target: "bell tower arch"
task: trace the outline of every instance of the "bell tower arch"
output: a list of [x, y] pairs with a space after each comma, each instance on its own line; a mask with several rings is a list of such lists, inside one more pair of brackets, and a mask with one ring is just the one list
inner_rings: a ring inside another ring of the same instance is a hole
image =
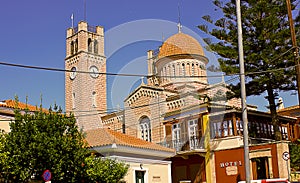
[[106, 58], [104, 52], [104, 29], [100, 26], [93, 27], [88, 25], [87, 22], [82, 21], [78, 23], [78, 27], [72, 27], [67, 30], [66, 43], [66, 48], [65, 69], [69, 71], [65, 73], [65, 108], [67, 113], [71, 112], [74, 114], [77, 121], [77, 125], [84, 130], [93, 129], [101, 126], [101, 114], [105, 113], [107, 109], [106, 80]]

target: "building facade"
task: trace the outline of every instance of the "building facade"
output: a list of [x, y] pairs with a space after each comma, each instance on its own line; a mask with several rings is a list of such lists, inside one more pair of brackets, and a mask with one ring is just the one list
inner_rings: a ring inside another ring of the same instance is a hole
[[[210, 61], [205, 55], [203, 48], [196, 39], [179, 31], [164, 41], [160, 48], [156, 50], [151, 50], [147, 52], [148, 59], [145, 63], [148, 67], [147, 83], [143, 82], [124, 99], [124, 110], [115, 113], [105, 114], [98, 111], [106, 111], [106, 77], [99, 72], [106, 72], [103, 39], [103, 28], [97, 26], [94, 31], [89, 29], [87, 23], [80, 22], [77, 29], [73, 28], [69, 29], [67, 35], [67, 46], [66, 69], [70, 71], [66, 76], [66, 110], [74, 113], [80, 126], [87, 130], [99, 127], [109, 128], [129, 136], [170, 148], [175, 150], [176, 154], [170, 157], [172, 183], [187, 182], [199, 183], [203, 182], [216, 183], [230, 183], [245, 179], [244, 169], [243, 126], [241, 107], [241, 100], [237, 98], [227, 99], [226, 95], [229, 91], [224, 82], [209, 84], [207, 77], [207, 65]], [[284, 140], [279, 142], [274, 140], [274, 130], [270, 113], [257, 111], [255, 107], [248, 106], [250, 150], [251, 173], [252, 179], [273, 178], [287, 178], [289, 165], [282, 158], [282, 153], [288, 151], [288, 142], [299, 137], [293, 129], [298, 125], [295, 117], [280, 116], [280, 131]], [[97, 111], [95, 115], [91, 115], [93, 110]], [[90, 73], [84, 75], [81, 71]], [[95, 47], [102, 50], [95, 51]]]
[[171, 170], [171, 162], [170, 158], [175, 154], [175, 149], [167, 148], [151, 142], [145, 141], [141, 139], [131, 136], [125, 134], [111, 129], [103, 128], [99, 128], [86, 131], [87, 135], [86, 139], [89, 145], [89, 149], [98, 157], [104, 157], [113, 158], [118, 160], [124, 162], [129, 165], [129, 169], [127, 174], [124, 178], [124, 181], [130, 183], [153, 183], [151, 182], [172, 183]]
[[96, 128], [101, 124], [101, 116], [106, 113], [106, 74], [102, 74], [106, 72], [106, 58], [104, 52], [104, 31], [102, 26], [92, 27], [85, 22], [82, 21], [78, 23], [78, 27], [72, 27], [67, 30], [66, 47], [65, 69], [68, 71], [65, 75], [65, 107], [67, 113], [73, 113], [75, 116], [79, 127], [85, 130]]

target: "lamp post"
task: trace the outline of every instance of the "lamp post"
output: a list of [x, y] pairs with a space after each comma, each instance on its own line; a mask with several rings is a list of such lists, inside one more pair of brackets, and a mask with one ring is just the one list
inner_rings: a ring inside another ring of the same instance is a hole
[[245, 169], [246, 183], [250, 183], [250, 164], [249, 155], [248, 128], [247, 110], [246, 97], [245, 77], [244, 65], [244, 61], [243, 46], [241, 18], [240, 4], [240, 0], [236, 0], [236, 9], [237, 17], [238, 37], [238, 46], [239, 56], [240, 74], [241, 94], [242, 106], [242, 110], [243, 128], [243, 132], [244, 152], [244, 161]]

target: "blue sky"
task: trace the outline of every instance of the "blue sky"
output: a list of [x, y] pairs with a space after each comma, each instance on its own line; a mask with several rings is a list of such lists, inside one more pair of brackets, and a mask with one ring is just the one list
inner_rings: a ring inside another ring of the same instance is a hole
[[[191, 34], [203, 44], [201, 37], [206, 37], [196, 26], [202, 23], [201, 16], [209, 14], [215, 16], [219, 15], [209, 0], [154, 0], [150, 1], [140, 0], [123, 1], [119, 0], [102, 1], [96, 0], [86, 0], [86, 21], [93, 26], [99, 25], [104, 26], [106, 39], [106, 50], [108, 72], [146, 74], [146, 50], [155, 49], [160, 45], [162, 40], [177, 32], [178, 12], [178, 3], [180, 4], [181, 20], [183, 26], [183, 32]], [[84, 19], [84, 0], [28, 0], [24, 1], [16, 0], [2, 1], [0, 8], [0, 62], [64, 69], [66, 28], [71, 27], [71, 14], [74, 13], [74, 25]], [[0, 65], [0, 100], [13, 99], [15, 95], [19, 96], [21, 102], [25, 102], [26, 95], [31, 105], [40, 105], [41, 94], [43, 106], [47, 108], [55, 103], [64, 108], [64, 72], [58, 72], [10, 67]], [[108, 77], [109, 108], [115, 108], [119, 105], [121, 106], [124, 98], [139, 82], [141, 78], [116, 78]], [[252, 97], [248, 99], [248, 103], [258, 105], [260, 110], [265, 110], [264, 106], [267, 105], [267, 101], [261, 97]], [[284, 94], [283, 98], [286, 106], [295, 105], [298, 101], [296, 95]], [[207, 52], [210, 62], [215, 64], [215, 56]], [[122, 86], [123, 80], [130, 80], [131, 84]]]

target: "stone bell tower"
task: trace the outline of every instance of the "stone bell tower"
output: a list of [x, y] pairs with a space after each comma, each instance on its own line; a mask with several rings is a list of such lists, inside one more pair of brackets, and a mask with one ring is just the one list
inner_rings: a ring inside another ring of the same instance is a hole
[[105, 114], [107, 109], [106, 80], [106, 58], [104, 54], [104, 29], [100, 26], [92, 27], [87, 24], [87, 22], [82, 21], [78, 23], [78, 27], [74, 27], [67, 29], [66, 48], [65, 69], [69, 71], [65, 73], [65, 104], [66, 112], [68, 113], [72, 112], [74, 114], [77, 121], [77, 125], [84, 130], [87, 130], [97, 128], [101, 126], [101, 115]]

